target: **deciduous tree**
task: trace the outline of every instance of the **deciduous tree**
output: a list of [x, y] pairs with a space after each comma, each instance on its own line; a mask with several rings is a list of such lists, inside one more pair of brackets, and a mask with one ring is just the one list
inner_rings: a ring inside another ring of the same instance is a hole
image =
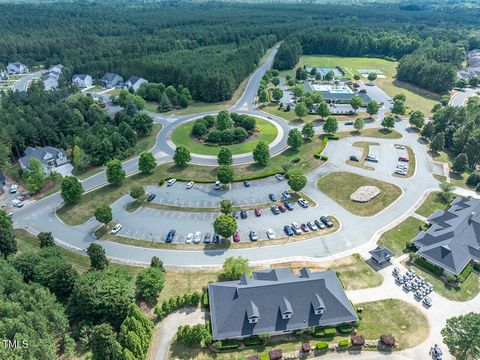
[[338, 124], [337, 119], [333, 116], [328, 116], [323, 126], [324, 133], [325, 132], [329, 134], [334, 134], [338, 129]]
[[268, 146], [265, 142], [261, 141], [256, 145], [256, 146], [254, 150], [253, 151], [253, 157], [254, 161], [263, 166], [267, 165], [270, 155]]
[[289, 131], [287, 141], [288, 146], [292, 147], [294, 149], [298, 149], [303, 143], [303, 138], [301, 132], [296, 128], [294, 128]]
[[104, 248], [100, 245], [95, 243], [91, 243], [87, 249], [87, 253], [90, 259], [91, 265], [92, 268], [98, 270], [103, 270], [108, 267], [109, 263], [109, 261], [106, 256], [106, 254]]
[[72, 204], [78, 202], [81, 198], [84, 191], [82, 185], [75, 176], [67, 176], [63, 178], [61, 185], [61, 196], [66, 204]]
[[148, 174], [153, 172], [153, 171], [157, 165], [156, 159], [155, 159], [154, 155], [150, 152], [143, 152], [140, 154], [139, 161], [139, 171], [144, 174]]
[[175, 153], [174, 154], [173, 159], [176, 165], [180, 167], [184, 167], [191, 161], [191, 157], [190, 153], [187, 148], [183, 147], [184, 146], [180, 146], [175, 149]]
[[237, 257], [229, 257], [225, 259], [223, 266], [223, 270], [220, 276], [221, 279], [226, 281], [231, 280], [237, 280], [244, 274], [248, 275], [251, 273], [251, 269], [248, 264], [248, 259], [239, 256]]
[[214, 224], [214, 229], [216, 233], [225, 238], [232, 236], [237, 228], [237, 223], [235, 219], [230, 215], [220, 215], [215, 219]]
[[107, 163], [106, 174], [107, 180], [110, 184], [118, 186], [122, 184], [126, 176], [125, 170], [123, 169], [122, 164], [120, 160], [114, 159], [115, 160], [111, 160]]
[[233, 180], [234, 174], [234, 170], [232, 166], [226, 165], [221, 165], [217, 170], [217, 178], [221, 183], [226, 184], [231, 183]]
[[458, 359], [472, 360], [480, 358], [480, 314], [471, 312], [470, 313], [451, 318], [447, 320], [446, 325], [441, 332], [444, 342], [453, 356]]
[[54, 238], [51, 232], [40, 232], [37, 236], [37, 238], [39, 241], [40, 248], [50, 247], [51, 246], [55, 246], [55, 243]]
[[97, 221], [101, 222], [99, 223], [107, 224], [112, 221], [113, 216], [112, 211], [112, 210], [108, 205], [104, 204], [99, 206], [98, 206], [95, 211], [94, 215]]
[[306, 122], [302, 128], [302, 134], [304, 138], [305, 139], [309, 140], [313, 138], [315, 134], [315, 130], [314, 127], [313, 122], [308, 122], [307, 124]]
[[231, 165], [233, 161], [232, 158], [232, 152], [230, 148], [226, 147], [222, 147], [219, 151], [217, 155], [217, 163], [220, 165]]

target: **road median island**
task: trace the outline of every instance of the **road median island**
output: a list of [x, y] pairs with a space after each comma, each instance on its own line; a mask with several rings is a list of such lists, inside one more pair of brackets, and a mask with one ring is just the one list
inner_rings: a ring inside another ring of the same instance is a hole
[[350, 131], [346, 131], [335, 133], [339, 138], [352, 137], [368, 137], [386, 139], [400, 139], [403, 137], [398, 131], [381, 128], [367, 128], [359, 132], [355, 130]]
[[376, 142], [372, 142], [360, 141], [352, 144], [352, 147], [357, 147], [362, 149], [362, 154], [359, 160], [359, 161], [346, 160], [346, 163], [349, 165], [373, 171], [375, 168], [371, 166], [365, 164], [365, 158], [368, 154], [369, 156], [370, 146], [379, 146], [380, 144]]
[[100, 239], [132, 246], [174, 250], [196, 250], [200, 251], [238, 249], [247, 248], [256, 248], [277, 245], [281, 245], [289, 243], [322, 237], [333, 233], [339, 230], [340, 226], [339, 220], [334, 217], [330, 216], [329, 217], [334, 224], [333, 227], [318, 231], [306, 233], [297, 236], [285, 237], [282, 232], [283, 237], [270, 240], [261, 240], [254, 242], [233, 242], [229, 240], [222, 239], [220, 244], [203, 244], [165, 243], [164, 240], [160, 242], [133, 238], [119, 235], [108, 234]]
[[[383, 210], [395, 201], [402, 194], [402, 190], [398, 186], [379, 180], [347, 172], [334, 172], [320, 178], [317, 183], [318, 189], [343, 207], [348, 211], [355, 215], [362, 216], [372, 216]], [[350, 199], [350, 195], [363, 186], [374, 186], [380, 189], [381, 193], [370, 201], [365, 203], [354, 202]]]
[[414, 152], [410, 147], [400, 144], [395, 144], [395, 146], [402, 146], [406, 149], [409, 162], [408, 161], [408, 166], [407, 175], [405, 176], [394, 173], [393, 172], [392, 176], [402, 178], [408, 178], [412, 177], [415, 173], [416, 169], [416, 157]]

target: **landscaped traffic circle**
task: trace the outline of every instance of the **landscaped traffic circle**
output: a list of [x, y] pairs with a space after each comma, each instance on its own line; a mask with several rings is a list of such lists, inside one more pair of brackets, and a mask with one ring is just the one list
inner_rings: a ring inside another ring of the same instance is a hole
[[272, 143], [278, 136], [278, 130], [275, 124], [267, 120], [258, 117], [250, 116], [248, 117], [255, 119], [255, 130], [244, 141], [228, 145], [211, 143], [207, 141], [203, 141], [191, 134], [196, 121], [191, 121], [178, 126], [173, 132], [171, 138], [176, 147], [182, 146], [186, 147], [191, 153], [205, 155], [216, 156], [222, 146], [226, 146], [231, 149], [233, 155], [252, 152], [259, 142], [264, 142], [268, 144]]

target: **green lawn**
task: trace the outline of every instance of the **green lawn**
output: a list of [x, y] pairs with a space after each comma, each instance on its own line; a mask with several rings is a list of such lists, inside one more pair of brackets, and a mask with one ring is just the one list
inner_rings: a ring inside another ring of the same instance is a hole
[[352, 76], [347, 69], [353, 74], [358, 74], [364, 82], [368, 81], [355, 70], [358, 69], [376, 69], [381, 70], [386, 77], [385, 79], [376, 79], [374, 83], [384, 90], [388, 95], [393, 96], [399, 93], [403, 93], [407, 96], [406, 105], [415, 110], [420, 110], [428, 116], [431, 114], [432, 107], [436, 104], [439, 99], [439, 95], [432, 93], [409, 84], [395, 80], [397, 62], [388, 61], [383, 59], [373, 58], [342, 57], [326, 55], [318, 56], [301, 56], [299, 63], [291, 70], [282, 72], [283, 75], [289, 74], [293, 76], [296, 68], [300, 66], [307, 65], [307, 67], [332, 67], [339, 66], [342, 70], [346, 72], [346, 76], [351, 78]]
[[[450, 171], [449, 175], [450, 179], [450, 183], [458, 187], [470, 189], [475, 189], [475, 187], [470, 186], [466, 184], [466, 181], [470, 173], [471, 172], [467, 172], [460, 174]], [[435, 152], [429, 151], [429, 153], [435, 161], [441, 162], [448, 163], [451, 170], [452, 164], [455, 157], [455, 154], [447, 149], [443, 151], [439, 152]]]
[[378, 245], [386, 246], [394, 252], [397, 256], [402, 254], [404, 250], [406, 243], [412, 240], [417, 234], [420, 230], [425, 224], [424, 222], [414, 217], [409, 217], [398, 225], [382, 234], [382, 235], [378, 242]]
[[389, 334], [393, 335], [396, 341], [398, 350], [413, 347], [421, 343], [427, 338], [429, 331], [428, 321], [421, 311], [406, 302], [395, 299], [388, 299], [386, 300], [368, 302], [354, 305], [363, 307], [362, 320], [357, 331], [358, 334], [364, 335], [366, 339], [377, 339], [383, 334]]
[[478, 295], [480, 291], [480, 278], [478, 274], [474, 272], [472, 272], [461, 286], [457, 288], [450, 286], [443, 281], [442, 280], [414, 264], [407, 262], [408, 265], [415, 268], [417, 274], [425, 278], [427, 282], [432, 283], [434, 287], [434, 291], [446, 298], [453, 301], [467, 301], [472, 299]]
[[425, 217], [429, 217], [435, 210], [439, 209], [443, 210], [447, 208], [449, 204], [443, 201], [443, 200], [440, 196], [441, 193], [439, 191], [437, 192], [431, 192], [427, 197], [420, 207], [415, 211], [416, 213]]
[[[353, 214], [361, 216], [372, 216], [384, 209], [397, 199], [402, 193], [401, 189], [395, 185], [378, 180], [347, 172], [335, 172], [322, 177], [318, 181], [317, 185], [320, 190], [347, 210]], [[379, 195], [367, 203], [360, 203], [350, 200], [350, 195], [360, 187], [370, 185], [378, 187], [381, 191]]]
[[[129, 192], [132, 185], [144, 185], [158, 184], [159, 179], [164, 179], [168, 177], [174, 177], [178, 179], [200, 181], [216, 181], [216, 167], [208, 166], [189, 165], [183, 168], [180, 168], [171, 163], [158, 165], [153, 173], [148, 175], [137, 174], [126, 178], [123, 184], [119, 186], [108, 185], [95, 190], [84, 195], [79, 203], [72, 205], [67, 205], [58, 210], [57, 213], [66, 224], [75, 225], [83, 223], [92, 217], [97, 206], [102, 203], [110, 204], [125, 194]], [[297, 150], [289, 148], [277, 155], [271, 158], [267, 166], [261, 166], [254, 163], [245, 165], [235, 166], [235, 174], [234, 179], [238, 181], [242, 179], [262, 177], [284, 172], [283, 165], [290, 164], [291, 168], [297, 168], [306, 173], [323, 164], [325, 161], [314, 158], [314, 153], [323, 149], [324, 144], [321, 136], [315, 136], [312, 140], [307, 142]]]
[[363, 137], [381, 138], [386, 139], [401, 139], [403, 136], [395, 130], [390, 130], [382, 128], [368, 128], [361, 131], [362, 132], [357, 132], [356, 130], [340, 132], [335, 134], [340, 138], [360, 136]]
[[[191, 132], [195, 122], [191, 121], [180, 126], [175, 129], [172, 135], [172, 140], [176, 146], [185, 146], [191, 153], [216, 156], [221, 146], [206, 145], [191, 137]], [[232, 154], [239, 154], [252, 152], [258, 143], [262, 141], [268, 144], [272, 142], [277, 136], [278, 132], [276, 127], [270, 122], [255, 116], [256, 126], [260, 129], [260, 133], [254, 139], [238, 144], [231, 145], [227, 146], [231, 149]]]
[[[18, 251], [21, 253], [31, 251], [35, 252], [40, 250], [39, 243], [37, 238], [26, 231], [22, 229], [15, 229], [14, 231], [18, 246]], [[90, 267], [90, 261], [88, 257], [78, 253], [70, 251], [58, 246], [58, 248], [63, 257], [80, 273], [87, 271]], [[142, 268], [132, 266], [122, 265], [112, 263], [111, 266], [115, 267], [119, 267], [126, 268], [134, 277]]]

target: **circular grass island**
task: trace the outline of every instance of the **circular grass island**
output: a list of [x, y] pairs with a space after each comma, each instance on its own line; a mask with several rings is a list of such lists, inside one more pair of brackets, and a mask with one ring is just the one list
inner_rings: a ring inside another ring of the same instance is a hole
[[255, 116], [248, 116], [255, 119], [257, 131], [243, 142], [229, 145], [211, 144], [202, 142], [192, 135], [192, 129], [196, 121], [192, 121], [182, 124], [173, 131], [171, 139], [176, 146], [184, 146], [192, 153], [196, 154], [216, 156], [221, 147], [224, 146], [230, 148], [233, 155], [252, 152], [258, 143], [262, 141], [269, 144], [275, 140], [278, 134], [277, 127], [271, 122]]

